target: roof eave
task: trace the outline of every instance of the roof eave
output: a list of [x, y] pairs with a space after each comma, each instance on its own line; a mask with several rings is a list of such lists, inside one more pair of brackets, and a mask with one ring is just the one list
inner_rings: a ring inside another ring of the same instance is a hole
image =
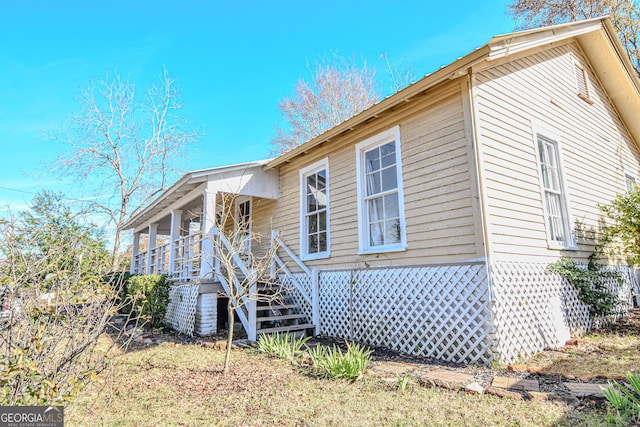
[[383, 100], [366, 110], [310, 140], [272, 160], [266, 164], [265, 169], [272, 169], [289, 162], [293, 159], [308, 152], [317, 146], [327, 142], [343, 134], [351, 131], [356, 127], [377, 117], [394, 107], [405, 102], [443, 81], [456, 78], [467, 73], [467, 69], [479, 61], [484, 60], [489, 53], [489, 47], [485, 45], [452, 63], [427, 76]]

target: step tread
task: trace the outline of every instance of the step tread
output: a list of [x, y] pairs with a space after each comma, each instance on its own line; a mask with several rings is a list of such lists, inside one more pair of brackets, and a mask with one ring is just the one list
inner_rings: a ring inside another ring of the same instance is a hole
[[315, 325], [311, 324], [300, 324], [298, 325], [294, 325], [278, 327], [261, 329], [257, 329], [257, 334], [271, 333], [276, 332], [280, 332], [295, 331], [304, 330], [308, 329], [315, 328]]
[[305, 318], [303, 317], [308, 317], [308, 315], [303, 313], [299, 313], [295, 314], [277, 315], [272, 316], [262, 317], [257, 317], [256, 319], [258, 323], [269, 321], [287, 320]]
[[274, 305], [268, 306], [270, 305], [265, 305], [263, 306], [258, 306], [256, 307], [257, 311], [279, 310], [299, 309], [302, 308], [298, 305]]

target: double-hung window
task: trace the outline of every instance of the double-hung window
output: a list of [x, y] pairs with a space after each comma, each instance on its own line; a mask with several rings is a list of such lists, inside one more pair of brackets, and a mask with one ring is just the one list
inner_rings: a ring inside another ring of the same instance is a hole
[[402, 250], [406, 249], [405, 224], [403, 201], [401, 159], [399, 126], [368, 139], [356, 145], [359, 235], [359, 248], [361, 253], [371, 253]]
[[571, 224], [568, 211], [567, 200], [561, 169], [560, 162], [559, 149], [557, 141], [541, 134], [537, 134], [537, 147], [540, 172], [546, 221], [547, 237], [550, 247], [561, 248], [570, 248], [575, 247], [575, 243], [571, 230]]
[[330, 252], [329, 229], [329, 203], [328, 158], [300, 170], [301, 202], [301, 218], [300, 222], [301, 250], [302, 258], [306, 260], [328, 257]]

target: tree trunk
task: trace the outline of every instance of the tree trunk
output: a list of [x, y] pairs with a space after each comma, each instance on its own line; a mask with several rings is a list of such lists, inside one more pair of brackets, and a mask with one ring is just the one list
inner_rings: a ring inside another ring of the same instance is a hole
[[112, 271], [118, 271], [120, 266], [121, 259], [121, 255], [119, 250], [121, 241], [121, 234], [122, 232], [118, 226], [115, 232], [114, 240], [114, 244], [112, 252], [112, 265], [111, 267]]
[[229, 369], [229, 365], [231, 349], [233, 339], [234, 329], [234, 314], [233, 302], [232, 298], [229, 298], [227, 307], [228, 311], [228, 333], [226, 350], [223, 369], [223, 373], [227, 373]]

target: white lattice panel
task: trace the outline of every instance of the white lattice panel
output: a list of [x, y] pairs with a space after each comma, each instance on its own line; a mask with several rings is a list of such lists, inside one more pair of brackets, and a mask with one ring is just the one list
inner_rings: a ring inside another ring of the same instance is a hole
[[[491, 264], [493, 298], [494, 302], [493, 306], [494, 324], [497, 348], [502, 362], [509, 363], [547, 348], [559, 347], [566, 343], [559, 341], [557, 327], [554, 321], [551, 302], [552, 298], [559, 298], [564, 321], [572, 335], [579, 335], [590, 330], [593, 324], [586, 306], [577, 299], [577, 290], [558, 275], [546, 273], [547, 263], [536, 263], [497, 261]], [[635, 279], [630, 269], [622, 267], [612, 267], [624, 274], [625, 283], [622, 287], [616, 279], [607, 279], [607, 287], [622, 298], [623, 303], [621, 309], [625, 311], [630, 307], [630, 287]], [[603, 318], [594, 320], [602, 322]]]
[[165, 316], [165, 322], [173, 329], [179, 332], [192, 336], [194, 331], [196, 307], [197, 304], [199, 285], [177, 285], [171, 287], [169, 295], [169, 302]]
[[320, 273], [320, 319], [321, 333], [366, 343], [376, 346], [383, 346], [410, 354], [458, 362], [488, 364], [493, 360], [491, 352], [489, 295], [487, 285], [485, 264], [473, 264], [409, 267], [371, 268], [346, 271], [325, 271]]
[[307, 295], [311, 296], [312, 292], [312, 286], [311, 279], [306, 273], [292, 273], [290, 277], [284, 274], [279, 277], [280, 284], [283, 290], [283, 298], [285, 303], [290, 305], [293, 304], [300, 307], [300, 313], [307, 314], [306, 318], [301, 319], [301, 322], [307, 323], [311, 323], [312, 313], [312, 307], [302, 296], [292, 281], [293, 278], [300, 284]]

